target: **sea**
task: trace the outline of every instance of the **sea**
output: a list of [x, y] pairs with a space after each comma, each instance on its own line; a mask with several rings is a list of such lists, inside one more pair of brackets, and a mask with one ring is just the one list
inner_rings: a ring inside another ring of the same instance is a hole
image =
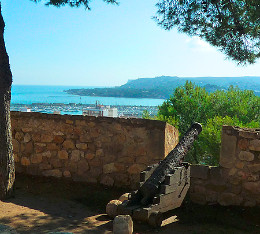
[[[45, 104], [93, 104], [98, 103], [103, 105], [120, 106], [146, 106], [151, 107], [160, 105], [166, 100], [162, 99], [134, 98], [104, 97], [80, 96], [69, 94], [63, 91], [65, 90], [79, 88], [99, 88], [97, 87], [75, 86], [50, 86], [28, 85], [13, 85], [11, 93], [11, 111], [16, 106], [20, 104], [29, 105], [40, 103]], [[72, 114], [79, 114], [77, 113], [69, 113]]]

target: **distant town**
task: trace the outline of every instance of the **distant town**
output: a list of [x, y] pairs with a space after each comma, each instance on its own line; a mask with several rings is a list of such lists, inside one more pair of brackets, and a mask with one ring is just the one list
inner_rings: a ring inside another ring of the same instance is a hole
[[36, 112], [54, 114], [62, 114], [92, 116], [116, 117], [125, 118], [142, 118], [143, 112], [146, 110], [150, 114], [148, 115], [153, 116], [157, 115], [158, 110], [158, 106], [138, 106], [116, 105], [110, 105], [112, 106], [103, 105], [97, 102], [96, 104], [81, 104], [71, 103], [67, 104], [61, 103], [36, 103], [25, 105], [27, 104], [11, 104], [11, 111], [32, 112]]

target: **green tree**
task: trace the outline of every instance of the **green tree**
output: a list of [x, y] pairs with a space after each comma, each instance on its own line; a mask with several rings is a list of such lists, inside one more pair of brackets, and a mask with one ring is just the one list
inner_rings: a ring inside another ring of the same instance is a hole
[[[1, 1], [0, 4], [0, 200], [5, 199], [12, 195], [13, 188], [15, 177], [15, 171], [13, 154], [12, 149], [12, 141], [11, 128], [10, 111], [11, 89], [12, 81], [12, 74], [10, 69], [9, 60], [8, 53], [7, 55], [4, 39], [4, 30], [5, 24], [2, 16], [1, 7]], [[45, 0], [46, 5], [61, 6], [68, 5], [72, 7], [79, 7], [84, 5], [86, 9], [90, 9], [89, 4], [90, 0]], [[117, 0], [102, 0], [105, 2], [113, 4], [117, 4]], [[40, 0], [31, 0], [35, 2], [40, 2]]]
[[254, 95], [253, 91], [245, 90], [244, 91], [232, 86], [231, 85], [228, 91], [219, 90], [209, 94], [205, 89], [187, 81], [185, 85], [176, 88], [172, 96], [159, 107], [158, 118], [160, 120], [166, 121], [175, 126], [179, 129], [182, 136], [193, 122], [200, 122], [203, 126], [203, 130], [190, 153], [186, 156], [188, 161], [198, 163], [205, 163], [213, 165], [218, 164], [220, 144], [220, 138], [222, 125], [231, 125], [243, 127], [251, 127], [256, 128], [260, 127], [260, 97]]
[[157, 19], [159, 25], [168, 30], [169, 30], [176, 26], [178, 30], [192, 36], [198, 36], [208, 42], [212, 45], [217, 47], [228, 56], [227, 57], [241, 64], [254, 63], [260, 56], [260, 4], [259, 0], [160, 0], [157, 4], [158, 10]]

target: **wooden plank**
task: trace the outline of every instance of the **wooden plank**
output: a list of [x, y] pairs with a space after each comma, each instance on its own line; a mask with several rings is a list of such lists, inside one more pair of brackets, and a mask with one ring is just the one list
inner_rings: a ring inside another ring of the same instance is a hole
[[132, 216], [133, 214], [133, 212], [136, 208], [137, 209], [141, 207], [139, 205], [135, 206], [126, 206], [124, 203], [118, 206], [118, 214], [123, 215], [128, 215]]
[[163, 213], [167, 212], [167, 211], [175, 209], [181, 206], [182, 203], [186, 195], [189, 188], [189, 186], [185, 186], [185, 187], [182, 192], [180, 197], [177, 196], [173, 194], [170, 197], [169, 193], [168, 195], [163, 195], [164, 199], [161, 199], [161, 202], [158, 204], [151, 205], [150, 207], [152, 210], [153, 211], [159, 211]]
[[183, 186], [179, 186], [175, 187], [171, 193], [166, 194], [162, 194], [156, 197], [154, 197], [153, 202], [153, 204], [161, 204], [162, 206], [166, 205], [173, 200], [179, 197], [182, 197], [185, 192], [189, 186], [189, 184], [186, 184], [186, 186], [184, 182]]
[[146, 170], [142, 171], [140, 174], [140, 182], [144, 182], [149, 178], [156, 168], [157, 168], [158, 164], [154, 164], [152, 165], [147, 167]]
[[167, 194], [171, 193], [175, 191], [177, 187], [179, 187], [183, 188], [185, 184], [188, 184], [189, 187], [190, 183], [190, 180], [189, 171], [187, 171], [187, 177], [185, 176], [181, 179], [182, 180], [175, 183], [170, 184], [172, 185], [168, 185], [162, 184], [160, 188], [160, 194]]
[[150, 208], [138, 208], [140, 209], [135, 209], [133, 212], [133, 216], [131, 217], [135, 220], [136, 220], [144, 222], [148, 221], [148, 220], [150, 216], [152, 212], [153, 214], [153, 210]]

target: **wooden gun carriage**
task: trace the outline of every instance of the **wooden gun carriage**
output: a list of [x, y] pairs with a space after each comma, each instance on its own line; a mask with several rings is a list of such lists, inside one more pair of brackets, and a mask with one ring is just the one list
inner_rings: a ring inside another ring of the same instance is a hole
[[176, 208], [180, 207], [186, 195], [190, 185], [190, 168], [189, 164], [183, 162], [185, 156], [198, 136], [202, 129], [201, 125], [198, 123], [194, 123], [189, 129], [174, 149], [169, 153], [165, 159], [158, 163], [147, 167], [148, 168], [140, 173], [140, 178], [139, 189], [129, 194], [128, 200], [125, 201], [117, 207], [117, 214], [124, 215], [130, 215], [135, 220], [146, 222], [154, 226], [161, 226], [163, 219], [163, 214]]

